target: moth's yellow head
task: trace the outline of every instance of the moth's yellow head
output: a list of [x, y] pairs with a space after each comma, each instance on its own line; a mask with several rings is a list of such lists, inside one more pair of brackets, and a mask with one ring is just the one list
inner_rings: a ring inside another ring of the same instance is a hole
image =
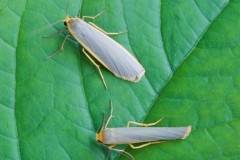
[[72, 18], [67, 16], [64, 20], [64, 24], [66, 27], [68, 23], [71, 19]]
[[103, 139], [102, 132], [98, 132], [100, 133], [96, 133], [96, 141], [101, 142], [103, 142]]

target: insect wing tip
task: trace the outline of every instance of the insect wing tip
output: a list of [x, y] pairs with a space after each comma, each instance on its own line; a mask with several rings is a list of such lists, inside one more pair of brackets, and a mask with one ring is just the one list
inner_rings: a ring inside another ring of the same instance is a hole
[[188, 127], [184, 127], [186, 128], [185, 133], [181, 139], [186, 139], [184, 138], [188, 137], [189, 133], [190, 135], [191, 130], [191, 126], [186, 126]]
[[134, 80], [132, 81], [135, 82], [135, 83], [139, 81], [140, 81], [142, 77], [145, 73], [145, 69], [143, 68], [142, 72], [136, 76]]

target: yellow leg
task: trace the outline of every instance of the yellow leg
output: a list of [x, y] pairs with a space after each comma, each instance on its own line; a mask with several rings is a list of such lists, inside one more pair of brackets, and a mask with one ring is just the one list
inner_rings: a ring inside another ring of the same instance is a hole
[[94, 22], [95, 18], [97, 18], [98, 17], [105, 12], [105, 10], [104, 8], [101, 12], [94, 16], [83, 16], [82, 19], [83, 20], [86, 18], [92, 19]]
[[107, 90], [107, 86], [105, 82], [104, 78], [100, 69], [99, 65], [95, 63], [95, 62], [86, 52], [84, 48], [82, 50], [83, 52], [90, 61], [96, 66], [98, 70], [104, 85]]
[[[95, 24], [91, 22], [88, 23], [93, 26], [95, 28], [107, 35], [117, 35], [122, 34], [127, 32], [128, 31], [116, 32], [107, 32], [102, 29]], [[82, 19], [83, 20], [86, 18], [92, 19], [93, 21], [98, 17], [105, 12], [105, 9], [103, 10], [95, 16], [83, 16]]]
[[62, 44], [60, 48], [56, 51], [44, 59], [47, 60], [49, 59], [64, 49], [64, 46], [65, 42], [69, 36], [70, 36], [72, 35], [67, 35], [64, 39]]
[[135, 160], [133, 156], [129, 153], [123, 150], [119, 149], [112, 148], [117, 145], [112, 145], [107, 148], [111, 150], [112, 150], [123, 153], [123, 155], [124, 155], [133, 160]]
[[137, 149], [148, 146], [148, 145], [160, 143], [165, 142], [163, 141], [158, 141], [154, 142], [150, 142], [137, 146], [132, 145], [134, 144], [129, 144], [129, 146], [133, 149]]
[[[112, 112], [113, 114], [113, 110], [112, 101], [110, 101], [110, 115], [106, 123], [104, 128], [107, 128], [107, 126], [110, 121], [110, 120], [113, 116]], [[115, 146], [114, 144], [113, 146]]]
[[112, 148], [116, 146], [117, 145], [112, 145], [108, 146], [102, 143], [100, 143], [101, 145], [109, 149], [110, 150], [111, 150], [122, 153], [123, 155], [133, 160], [135, 160], [133, 156], [129, 153], [123, 150], [114, 148]]
[[108, 146], [108, 148], [112, 148], [116, 146], [116, 144], [115, 144]]
[[122, 34], [127, 32], [128, 31], [116, 32], [107, 32], [103, 30], [103, 29], [99, 27], [95, 24], [91, 22], [88, 23], [93, 26], [95, 28], [107, 35], [117, 35]]
[[58, 31], [58, 32], [47, 36], [43, 36], [43, 38], [50, 38], [58, 35], [66, 30], [68, 28], [64, 28]]
[[135, 121], [129, 121], [127, 125], [128, 128], [130, 125], [130, 124], [134, 124], [140, 126], [146, 127], [155, 125], [160, 122], [163, 118], [162, 118], [157, 121], [156, 122], [147, 124], [143, 123], [133, 122]]

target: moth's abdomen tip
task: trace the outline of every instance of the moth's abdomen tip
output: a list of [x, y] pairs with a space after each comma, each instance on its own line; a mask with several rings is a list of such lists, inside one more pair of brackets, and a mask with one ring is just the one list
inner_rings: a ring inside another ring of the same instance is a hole
[[192, 128], [191, 126], [187, 126], [185, 132], [185, 133], [181, 139], [184, 139], [189, 136], [190, 133]]
[[142, 77], [145, 73], [145, 72], [144, 68], [141, 73], [137, 75], [133, 81], [131, 82], [136, 82], [140, 81]]

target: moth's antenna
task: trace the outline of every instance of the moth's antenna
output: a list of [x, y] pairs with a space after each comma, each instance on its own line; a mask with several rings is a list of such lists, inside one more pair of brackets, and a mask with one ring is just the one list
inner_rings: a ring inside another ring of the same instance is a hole
[[35, 32], [41, 32], [51, 27], [56, 25], [57, 23], [65, 21], [63, 20], [59, 20], [57, 21], [52, 23], [46, 26], [40, 28], [34, 31]]
[[80, 8], [77, 14], [78, 17], [80, 17], [81, 12], [80, 14], [81, 9]]
[[66, 14], [64, 15], [68, 16], [68, 10], [69, 4], [69, 0], [67, 1], [66, 10]]
[[103, 115], [103, 120], [101, 126], [98, 128], [97, 133], [98, 133], [103, 130], [104, 127], [105, 129], [106, 118], [104, 112]]

